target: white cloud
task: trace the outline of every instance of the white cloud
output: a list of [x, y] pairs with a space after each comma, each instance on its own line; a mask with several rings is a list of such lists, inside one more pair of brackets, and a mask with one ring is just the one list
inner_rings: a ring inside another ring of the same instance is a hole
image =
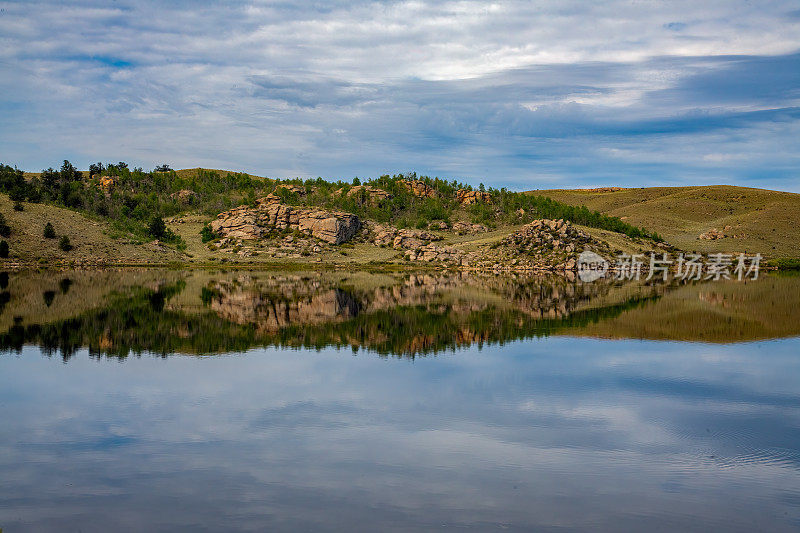
[[[787, 169], [797, 169], [799, 156], [775, 131], [793, 127], [795, 117], [787, 115], [788, 125], [756, 126], [756, 117], [739, 124], [678, 125], [693, 112], [715, 117], [796, 106], [800, 95], [791, 93], [792, 79], [784, 80], [781, 93], [759, 93], [743, 86], [716, 102], [714, 93], [686, 80], [732, 71], [730, 56], [785, 56], [800, 49], [800, 18], [788, 16], [792, 2], [753, 6], [746, 2], [601, 3], [569, 2], [344, 2], [327, 5], [263, 2], [167, 4], [130, 0], [109, 6], [103, 2], [49, 3], [0, 2], [0, 88], [3, 92], [4, 122], [0, 128], [5, 160], [33, 170], [70, 156], [84, 166], [89, 160], [124, 158], [147, 167], [166, 160], [174, 166], [225, 166], [273, 175], [362, 175], [387, 171], [414, 170], [474, 180], [526, 184], [540, 176], [558, 176], [567, 185], [586, 184], [606, 165], [649, 161], [660, 168], [653, 179], [680, 180], [679, 172], [691, 174], [693, 161], [705, 168], [714, 163], [729, 181], [746, 181], [751, 168], [763, 163], [782, 187], [798, 188], [787, 182]], [[745, 166], [705, 155], [735, 152], [751, 163]], [[765, 132], [766, 137], [747, 140], [721, 131]], [[615, 166], [621, 183], [641, 169]], [[669, 146], [686, 146], [682, 166]], [[608, 148], [634, 154], [629, 158], [609, 157]], [[715, 146], [692, 147], [712, 134]], [[764, 142], [775, 144], [777, 155], [764, 152]], [[668, 128], [658, 140], [651, 135], [661, 127]]]

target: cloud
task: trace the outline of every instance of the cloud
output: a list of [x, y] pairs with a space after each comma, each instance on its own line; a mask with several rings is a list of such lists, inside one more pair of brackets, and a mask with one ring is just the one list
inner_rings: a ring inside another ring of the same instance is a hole
[[205, 166], [241, 169], [265, 175], [351, 177], [412, 170], [424, 173], [522, 188], [600, 184], [665, 184], [725, 182], [799, 190], [800, 155], [787, 135], [797, 135], [800, 103], [800, 19], [792, 14], [792, 2], [778, 2], [767, 7], [721, 1], [638, 4], [565, 2], [336, 2], [327, 4], [266, 2], [196, 3], [127, 0], [113, 4], [86, 0], [65, 5], [54, 2], [0, 2], [0, 92], [2, 160], [27, 169], [41, 169], [68, 157], [83, 167], [93, 160], [125, 160], [148, 168], [165, 161], [174, 166]]

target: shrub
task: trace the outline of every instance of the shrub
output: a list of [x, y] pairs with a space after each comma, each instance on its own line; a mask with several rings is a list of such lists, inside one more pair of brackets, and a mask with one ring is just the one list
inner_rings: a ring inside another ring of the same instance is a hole
[[0, 258], [8, 258], [9, 254], [9, 247], [7, 241], [3, 240], [1, 241], [0, 242]]
[[13, 207], [14, 211], [16, 211], [21, 212], [19, 211], [24, 211], [24, 209], [23, 205], [19, 202], [15, 202], [15, 203]]
[[45, 238], [52, 239], [56, 237], [56, 233], [54, 228], [53, 225], [49, 222], [47, 222], [44, 228], [43, 234]]
[[165, 236], [167, 229], [165, 224], [162, 218], [156, 216], [152, 218], [148, 227], [148, 233], [153, 237], [158, 238], [162, 238]]
[[201, 238], [203, 243], [206, 243], [217, 238], [216, 234], [212, 231], [211, 226], [207, 224], [202, 228], [201, 232]]
[[62, 236], [59, 242], [59, 248], [64, 251], [70, 251], [73, 247], [68, 236], [64, 235], [65, 236]]
[[6, 222], [5, 217], [0, 212], [0, 236], [5, 237], [9, 237], [11, 234], [11, 229]]

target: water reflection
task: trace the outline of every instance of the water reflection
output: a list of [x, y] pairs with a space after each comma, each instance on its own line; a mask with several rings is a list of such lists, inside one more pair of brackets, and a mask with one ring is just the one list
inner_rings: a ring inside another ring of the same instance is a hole
[[352, 358], [349, 350], [257, 349], [238, 357], [132, 358], [122, 365], [92, 360], [80, 350], [67, 365], [56, 364], [26, 347], [20, 357], [0, 356], [0, 523], [10, 531], [25, 530], [424, 530], [447, 528], [621, 531], [662, 530], [791, 531], [800, 526], [800, 389], [797, 339], [751, 344], [710, 345], [549, 337], [476, 349], [472, 347], [447, 356], [388, 361], [368, 354]]
[[36, 344], [49, 354], [59, 353], [66, 359], [85, 346], [93, 355], [123, 357], [144, 352], [205, 354], [244, 350], [257, 346], [289, 346], [306, 347], [345, 346], [368, 349], [384, 355], [413, 356], [470, 346], [552, 335], [727, 342], [786, 337], [800, 334], [800, 277], [770, 276], [755, 282], [660, 283], [603, 281], [586, 284], [557, 277], [516, 277], [453, 273], [424, 274], [306, 273], [124, 270], [120, 271], [71, 272], [54, 279], [50, 273], [14, 273], [6, 276], [6, 289], [0, 292], [0, 349], [20, 350], [24, 344]]
[[[794, 531], [800, 528], [800, 397], [799, 278], [773, 276], [748, 284], [580, 284], [560, 279], [441, 274], [124, 271], [0, 274], [0, 343], [0, 527], [8, 531], [96, 531], [429, 530], [433, 529], [627, 531], [658, 530]], [[214, 357], [128, 357], [135, 354], [221, 354]], [[61, 355], [69, 365], [39, 354]]]

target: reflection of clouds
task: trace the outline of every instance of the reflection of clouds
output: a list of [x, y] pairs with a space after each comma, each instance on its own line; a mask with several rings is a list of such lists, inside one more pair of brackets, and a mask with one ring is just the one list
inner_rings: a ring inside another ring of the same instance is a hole
[[[243, 355], [203, 358], [183, 357], [130, 359], [123, 363], [89, 360], [83, 353], [64, 366], [27, 348], [21, 357], [0, 356], [0, 404], [5, 422], [0, 430], [0, 522], [12, 529], [17, 516], [42, 525], [91, 523], [105, 529], [157, 523], [165, 530], [195, 522], [200, 529], [256, 529], [268, 522], [277, 528], [360, 529], [365, 522], [383, 529], [405, 526], [418, 529], [464, 524], [487, 530], [498, 525], [632, 530], [650, 522], [681, 530], [741, 527], [755, 513], [776, 529], [790, 525], [791, 497], [800, 495], [797, 467], [798, 389], [786, 376], [798, 375], [797, 339], [769, 343], [770, 359], [761, 358], [757, 344], [720, 346], [549, 338], [413, 360], [382, 359], [363, 350], [354, 358], [349, 350], [253, 350]], [[703, 356], [711, 351], [726, 355], [718, 360]], [[147, 508], [146, 518], [132, 512]]]

